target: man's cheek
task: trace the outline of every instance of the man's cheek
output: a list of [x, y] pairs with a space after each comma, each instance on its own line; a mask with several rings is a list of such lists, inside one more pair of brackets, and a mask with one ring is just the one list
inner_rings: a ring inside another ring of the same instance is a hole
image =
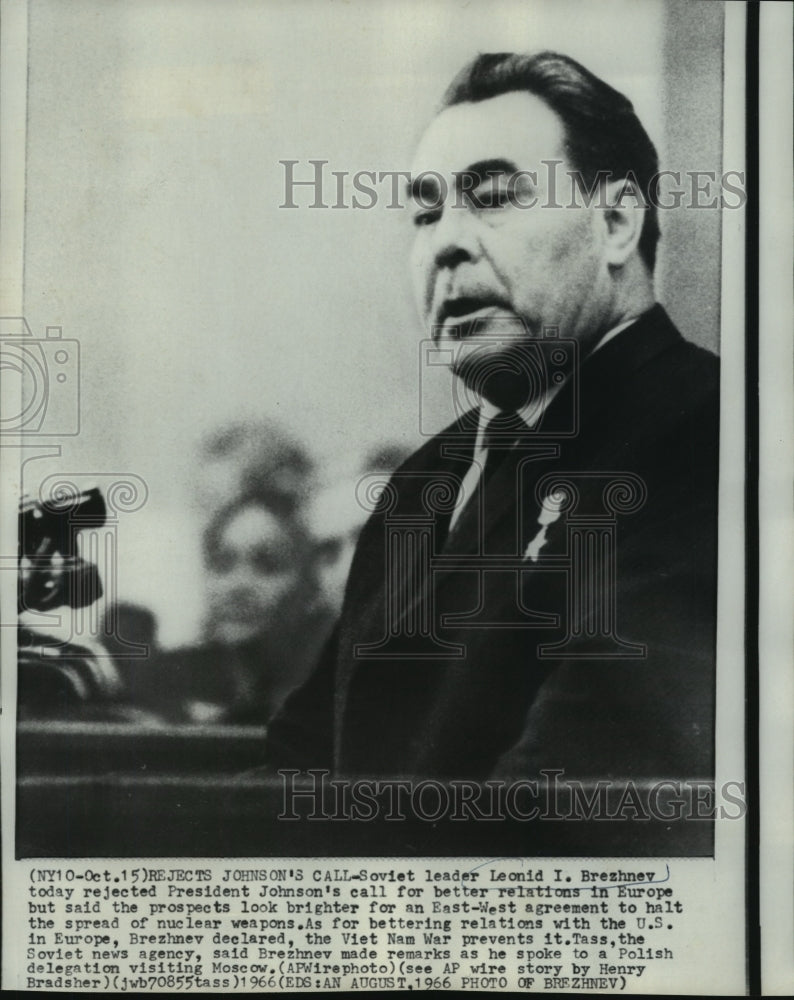
[[432, 276], [428, 268], [421, 264], [417, 264], [412, 270], [411, 276], [413, 285], [414, 297], [418, 312], [423, 319], [428, 319], [432, 305], [433, 295], [433, 287]]

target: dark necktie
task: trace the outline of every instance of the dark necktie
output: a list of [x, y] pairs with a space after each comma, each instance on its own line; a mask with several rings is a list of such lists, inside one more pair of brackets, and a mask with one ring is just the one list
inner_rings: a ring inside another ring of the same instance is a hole
[[488, 505], [487, 500], [488, 486], [497, 470], [504, 465], [522, 428], [527, 429], [515, 412], [498, 413], [488, 423], [482, 436], [482, 442], [479, 447], [475, 447], [472, 465], [462, 483], [462, 505], [451, 520], [450, 528], [444, 547], [445, 552], [453, 551], [464, 537], [477, 523], [478, 517], [487, 518]]

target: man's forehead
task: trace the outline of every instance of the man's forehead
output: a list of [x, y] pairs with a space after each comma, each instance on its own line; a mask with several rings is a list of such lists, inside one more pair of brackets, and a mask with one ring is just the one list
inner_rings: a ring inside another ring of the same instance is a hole
[[278, 518], [264, 506], [257, 504], [249, 504], [232, 513], [227, 521], [223, 532], [224, 538], [245, 539], [249, 534], [257, 536], [264, 534], [273, 529], [278, 530]]
[[435, 171], [444, 175], [467, 169], [471, 164], [495, 159], [508, 160], [521, 169], [537, 169], [542, 159], [564, 159], [564, 128], [561, 119], [541, 98], [526, 92], [511, 92], [481, 101], [457, 104], [443, 109], [427, 128], [418, 145], [412, 171], [414, 177], [425, 171]]

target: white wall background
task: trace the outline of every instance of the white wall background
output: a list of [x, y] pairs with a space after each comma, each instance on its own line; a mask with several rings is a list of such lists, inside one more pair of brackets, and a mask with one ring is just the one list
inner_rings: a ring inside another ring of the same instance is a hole
[[[663, 167], [721, 170], [721, 5], [625, 0], [534, 2], [468, 0], [306, 0], [299, 2], [228, 0], [30, 0], [24, 310], [34, 334], [53, 324], [80, 341], [82, 356], [82, 428], [78, 437], [63, 440], [61, 459], [34, 462], [37, 472], [135, 473], [149, 485], [148, 504], [119, 524], [119, 594], [156, 608], [165, 643], [188, 641], [199, 628], [201, 597], [195, 506], [190, 499], [197, 443], [209, 429], [238, 416], [274, 416], [300, 436], [322, 464], [354, 461], [383, 439], [418, 442], [418, 327], [405, 266], [410, 235], [407, 213], [378, 206], [369, 211], [283, 210], [283, 159], [326, 159], [333, 170], [408, 170], [415, 141], [455, 72], [476, 52], [554, 48], [572, 55], [629, 96], [660, 151]], [[719, 326], [719, 212], [666, 212], [657, 292], [686, 335], [716, 349]]]

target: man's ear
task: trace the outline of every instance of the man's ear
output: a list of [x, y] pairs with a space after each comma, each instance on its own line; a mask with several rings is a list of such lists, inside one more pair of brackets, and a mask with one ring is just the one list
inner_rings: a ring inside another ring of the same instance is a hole
[[633, 178], [629, 177], [610, 182], [606, 185], [604, 214], [606, 259], [608, 264], [615, 267], [623, 266], [637, 247], [645, 220], [647, 207], [637, 184]]

